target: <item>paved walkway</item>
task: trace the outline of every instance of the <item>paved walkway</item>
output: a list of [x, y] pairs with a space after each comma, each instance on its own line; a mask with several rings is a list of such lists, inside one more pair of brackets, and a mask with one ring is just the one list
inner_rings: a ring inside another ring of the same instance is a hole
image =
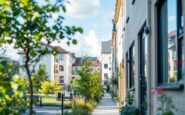
[[[36, 115], [61, 115], [61, 107], [51, 107], [44, 106], [40, 107], [35, 107], [33, 108], [36, 113]], [[28, 115], [28, 111], [24, 114], [22, 115]], [[71, 111], [69, 109], [67, 110], [63, 110], [66, 111]]]
[[106, 93], [105, 93], [102, 99], [98, 105], [93, 112], [92, 115], [119, 115], [119, 109], [116, 105], [112, 99], [110, 94]]

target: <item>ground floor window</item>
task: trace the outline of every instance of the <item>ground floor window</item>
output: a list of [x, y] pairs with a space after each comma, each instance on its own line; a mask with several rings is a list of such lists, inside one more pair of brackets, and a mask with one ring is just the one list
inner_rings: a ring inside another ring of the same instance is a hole
[[59, 76], [59, 82], [60, 84], [64, 83], [64, 76]]
[[[158, 35], [157, 40], [158, 40], [157, 44], [158, 60], [158, 85], [166, 83], [172, 83], [177, 82], [182, 79], [183, 73], [183, 66], [182, 66], [184, 62], [183, 59], [183, 49], [183, 30], [184, 26], [183, 24], [182, 5], [182, 0], [160, 0], [157, 6], [157, 17], [158, 25], [157, 29], [158, 31]], [[172, 16], [173, 18], [173, 19], [171, 18]]]
[[130, 89], [134, 88], [134, 84], [135, 72], [135, 49], [134, 42], [133, 42], [129, 50], [129, 87]]

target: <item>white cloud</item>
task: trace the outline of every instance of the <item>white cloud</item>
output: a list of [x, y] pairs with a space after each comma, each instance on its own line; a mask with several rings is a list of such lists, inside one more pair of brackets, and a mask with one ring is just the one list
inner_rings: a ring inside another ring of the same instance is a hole
[[112, 20], [114, 16], [114, 12], [102, 12], [102, 22], [104, 23], [101, 25], [107, 27], [112, 25]]
[[67, 13], [68, 16], [76, 18], [91, 17], [96, 16], [100, 10], [101, 5], [99, 0], [69, 0], [69, 4], [66, 5]]
[[57, 44], [59, 43], [52, 44], [54, 45], [58, 45], [69, 51], [73, 53], [75, 53], [76, 56], [84, 56], [86, 55], [91, 56], [100, 57], [101, 51], [101, 42], [96, 35], [94, 30], [90, 30], [87, 35], [84, 36], [80, 34], [77, 34], [76, 37], [78, 41], [77, 45], [72, 45], [68, 46], [66, 43], [67, 41], [66, 39], [62, 41], [60, 42], [62, 43]]

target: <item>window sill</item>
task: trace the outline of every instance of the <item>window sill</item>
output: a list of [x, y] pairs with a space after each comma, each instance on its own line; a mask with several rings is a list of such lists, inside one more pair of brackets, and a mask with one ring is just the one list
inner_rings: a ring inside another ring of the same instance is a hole
[[184, 85], [179, 83], [166, 83], [168, 84], [163, 84], [158, 87], [163, 86], [161, 87], [165, 90], [183, 90], [184, 89]]

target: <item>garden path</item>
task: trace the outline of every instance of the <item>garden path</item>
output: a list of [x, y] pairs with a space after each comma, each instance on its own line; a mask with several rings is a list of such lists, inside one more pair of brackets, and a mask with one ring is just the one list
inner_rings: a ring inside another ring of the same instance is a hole
[[105, 93], [102, 99], [98, 105], [93, 112], [92, 115], [119, 115], [119, 109], [116, 105], [116, 104], [112, 99], [110, 94], [106, 93]]

